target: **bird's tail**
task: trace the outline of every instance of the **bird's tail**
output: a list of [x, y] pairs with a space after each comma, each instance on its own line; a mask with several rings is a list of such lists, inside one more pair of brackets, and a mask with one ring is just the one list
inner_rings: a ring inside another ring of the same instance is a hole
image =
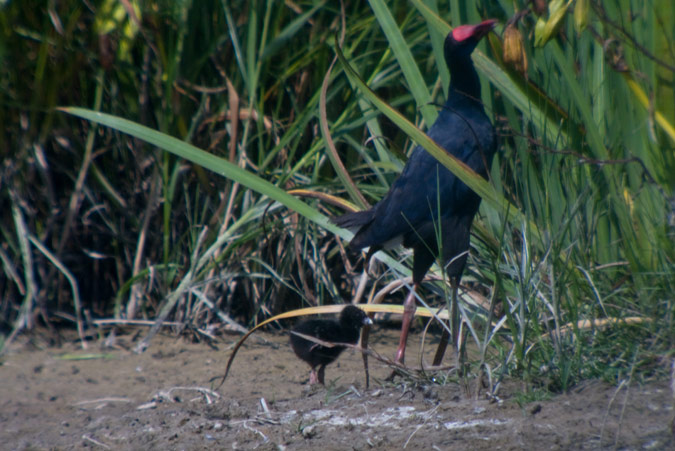
[[349, 213], [337, 217], [333, 217], [329, 220], [334, 224], [340, 227], [345, 228], [355, 233], [364, 226], [370, 223], [373, 219], [373, 214], [372, 210], [366, 210], [364, 211], [360, 211]]

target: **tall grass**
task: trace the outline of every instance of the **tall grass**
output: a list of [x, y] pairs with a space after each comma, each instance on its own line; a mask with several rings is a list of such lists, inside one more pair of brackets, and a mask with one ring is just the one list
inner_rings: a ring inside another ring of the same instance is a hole
[[[463, 313], [470, 338], [496, 376], [510, 374], [560, 390], [585, 377], [619, 378], [636, 367], [647, 376], [659, 371], [673, 344], [675, 140], [675, 18], [665, 1], [590, 2], [585, 29], [573, 15], [576, 1], [560, 16], [524, 11], [530, 2], [458, 2], [370, 0], [369, 4], [325, 2], [150, 2], [131, 12], [121, 2], [63, 2], [47, 7], [38, 2], [7, 2], [1, 8], [0, 144], [5, 158], [0, 182], [3, 226], [1, 300], [3, 335], [61, 321], [90, 327], [95, 319], [112, 316], [121, 320], [174, 316], [202, 338], [255, 323], [281, 310], [352, 299], [362, 260], [344, 249], [345, 232], [332, 229], [326, 218], [354, 204], [361, 208], [382, 198], [416, 142], [438, 153], [411, 124], [425, 130], [445, 97], [449, 76], [442, 57], [442, 42], [451, 26], [496, 16], [504, 25], [517, 14], [529, 68], [523, 73], [503, 61], [503, 42], [498, 34], [483, 42], [473, 58], [482, 77], [484, 107], [498, 128], [501, 146], [487, 183], [442, 160], [485, 199], [475, 225], [469, 268], [463, 280]], [[409, 254], [399, 250], [383, 256], [366, 294], [407, 273]], [[442, 300], [444, 290], [429, 283], [426, 301]], [[86, 108], [66, 110], [88, 121], [52, 109], [60, 104]], [[542, 42], [537, 20], [552, 32], [548, 41]], [[345, 55], [327, 75], [337, 54]]]

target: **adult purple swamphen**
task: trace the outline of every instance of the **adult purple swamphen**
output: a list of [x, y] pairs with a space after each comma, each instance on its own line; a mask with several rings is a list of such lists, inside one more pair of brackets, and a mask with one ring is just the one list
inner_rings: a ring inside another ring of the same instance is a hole
[[[403, 321], [399, 346], [396, 355], [396, 361], [403, 364], [408, 332], [415, 310], [415, 291], [439, 254], [453, 286], [453, 316], [457, 318], [457, 289], [467, 258], [470, 242], [470, 227], [480, 204], [481, 198], [421, 147], [417, 146], [412, 153], [400, 176], [395, 180], [386, 196], [369, 210], [345, 214], [332, 220], [337, 225], [351, 230], [355, 233], [349, 248], [359, 250], [369, 247], [367, 260], [377, 251], [400, 244], [413, 250], [413, 288], [404, 303]], [[479, 80], [471, 58], [472, 53], [479, 41], [496, 26], [496, 20], [487, 20], [478, 24], [458, 26], [449, 33], [444, 44], [444, 56], [451, 75], [448, 98], [428, 134], [438, 145], [485, 178], [497, 147], [495, 131], [482, 106]], [[435, 366], [440, 363], [449, 337], [445, 332], [434, 360]], [[458, 318], [453, 326], [453, 342], [457, 344]]]

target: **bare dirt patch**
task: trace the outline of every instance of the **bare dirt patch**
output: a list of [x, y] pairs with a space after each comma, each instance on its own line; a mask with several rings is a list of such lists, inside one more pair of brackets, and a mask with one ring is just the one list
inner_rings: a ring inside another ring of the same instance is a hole
[[[666, 382], [646, 385], [626, 384], [619, 388], [592, 381], [566, 394], [520, 407], [513, 398], [517, 388], [502, 389], [500, 402], [472, 398], [465, 389], [455, 384], [420, 386], [371, 384], [371, 389], [365, 390], [361, 355], [349, 350], [326, 371], [326, 388], [307, 389], [308, 368], [293, 355], [286, 335], [256, 334], [240, 351], [227, 382], [214, 395], [208, 380], [221, 374], [230, 351], [216, 351], [203, 344], [190, 344], [181, 339], [159, 336], [142, 356], [122, 349], [104, 351], [94, 345], [86, 352], [71, 344], [59, 349], [34, 350], [27, 344], [13, 346], [0, 367], [0, 449], [202, 449], [206, 448], [315, 450], [320, 449], [477, 449], [674, 449], [670, 426], [673, 413], [673, 397]], [[397, 334], [392, 331], [379, 331], [370, 336], [373, 347], [384, 355], [393, 354]], [[371, 377], [384, 380], [390, 370], [371, 359]], [[414, 343], [408, 358], [415, 361]]]

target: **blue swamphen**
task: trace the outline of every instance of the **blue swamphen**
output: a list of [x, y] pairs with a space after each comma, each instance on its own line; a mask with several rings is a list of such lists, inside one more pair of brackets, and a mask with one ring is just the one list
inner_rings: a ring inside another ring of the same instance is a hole
[[319, 382], [324, 385], [324, 372], [326, 366], [336, 360], [345, 348], [344, 346], [326, 347], [305, 339], [295, 333], [311, 336], [326, 342], [356, 344], [359, 339], [360, 330], [362, 326], [372, 324], [371, 320], [364, 311], [353, 305], [347, 305], [341, 312], [338, 320], [321, 320], [317, 319], [304, 321], [293, 328], [290, 338], [291, 346], [298, 357], [308, 363], [311, 368], [309, 385]]
[[[453, 286], [453, 316], [458, 317], [456, 302], [457, 289], [467, 258], [470, 241], [470, 227], [482, 199], [419, 145], [412, 153], [400, 176], [395, 180], [386, 196], [369, 210], [345, 214], [332, 220], [336, 225], [352, 230], [355, 234], [350, 243], [350, 248], [358, 250], [369, 247], [367, 259], [378, 250], [400, 244], [414, 251], [413, 274], [413, 288], [404, 303], [404, 314], [400, 341], [395, 360], [403, 364], [408, 331], [416, 308], [414, 292], [439, 254]], [[495, 131], [482, 106], [479, 79], [470, 56], [480, 40], [494, 28], [496, 20], [487, 20], [475, 25], [464, 25], [454, 28], [445, 39], [444, 56], [451, 75], [449, 96], [428, 134], [437, 144], [479, 174], [486, 177], [497, 147]], [[449, 337], [445, 333], [434, 361], [435, 366], [440, 364]], [[453, 342], [457, 343], [457, 330], [453, 330]], [[453, 329], [458, 329], [458, 324], [453, 324]]]

